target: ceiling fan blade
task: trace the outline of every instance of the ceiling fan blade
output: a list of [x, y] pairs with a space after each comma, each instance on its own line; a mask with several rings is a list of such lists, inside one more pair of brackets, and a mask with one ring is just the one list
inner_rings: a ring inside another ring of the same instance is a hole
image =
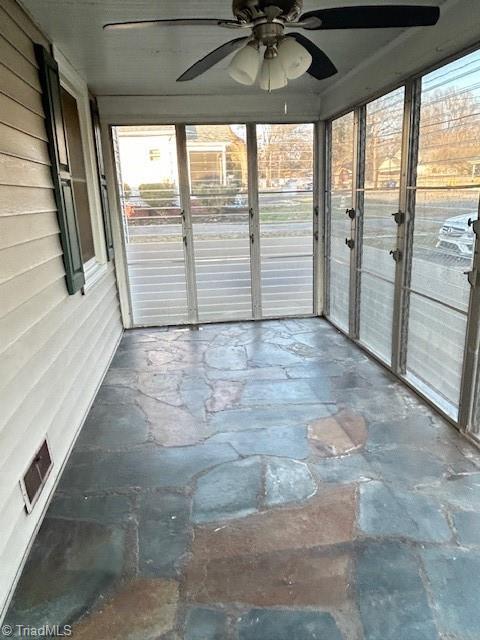
[[125, 30], [139, 28], [144, 28], [154, 26], [216, 26], [230, 28], [245, 28], [251, 26], [246, 23], [241, 23], [235, 20], [199, 18], [185, 18], [183, 19], [170, 19], [148, 20], [114, 23], [108, 23], [103, 26], [103, 30]]
[[437, 24], [440, 14], [440, 9], [434, 6], [402, 5], [375, 6], [369, 5], [367, 6], [358, 6], [338, 7], [307, 12], [300, 17], [298, 26], [308, 30], [348, 29], [385, 28], [425, 26], [431, 26]]
[[251, 37], [242, 37], [230, 41], [222, 45], [208, 54], [193, 65], [178, 78], [177, 77], [177, 82], [182, 82], [194, 79], [204, 73], [232, 53], [243, 46]]
[[293, 37], [300, 44], [311, 54], [313, 60], [311, 65], [307, 72], [308, 73], [315, 78], [319, 80], [325, 79], [334, 75], [338, 72], [337, 69], [329, 57], [310, 40], [300, 33], [289, 33], [289, 37]]

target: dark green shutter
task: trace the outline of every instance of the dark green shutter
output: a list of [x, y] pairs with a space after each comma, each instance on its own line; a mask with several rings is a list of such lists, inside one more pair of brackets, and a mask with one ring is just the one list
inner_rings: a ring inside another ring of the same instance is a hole
[[62, 245], [67, 287], [69, 294], [73, 295], [85, 284], [85, 280], [75, 207], [66, 136], [62, 110], [58, 65], [50, 54], [42, 45], [36, 44], [35, 51], [38, 64], [42, 91], [42, 97], [45, 114], [46, 126], [49, 143], [49, 150], [57, 211]]
[[97, 166], [102, 209], [104, 228], [108, 259], [112, 259], [114, 252], [113, 241], [108, 194], [101, 140], [101, 130], [99, 113], [97, 103], [95, 99], [90, 99], [91, 109], [92, 121], [97, 162]]

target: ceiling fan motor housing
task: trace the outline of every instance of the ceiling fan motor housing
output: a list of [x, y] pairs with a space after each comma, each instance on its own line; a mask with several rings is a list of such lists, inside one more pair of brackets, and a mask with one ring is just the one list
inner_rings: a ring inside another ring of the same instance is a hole
[[265, 16], [267, 7], [275, 7], [280, 10], [276, 17], [287, 22], [295, 21], [303, 11], [303, 0], [233, 0], [232, 10], [234, 15], [239, 21], [251, 23]]

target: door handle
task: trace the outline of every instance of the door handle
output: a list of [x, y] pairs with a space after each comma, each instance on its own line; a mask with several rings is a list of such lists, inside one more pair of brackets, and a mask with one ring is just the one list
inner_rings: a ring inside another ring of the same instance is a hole
[[353, 249], [355, 245], [355, 241], [352, 239], [346, 238], [345, 240], [345, 244], [346, 244], [348, 248], [352, 250]]
[[399, 225], [404, 223], [405, 219], [405, 215], [402, 211], [398, 211], [396, 212], [391, 214], [395, 221], [395, 223]]
[[390, 250], [389, 254], [390, 254], [395, 262], [399, 262], [400, 261], [402, 257], [402, 252], [398, 249], [394, 249], [396, 250]]

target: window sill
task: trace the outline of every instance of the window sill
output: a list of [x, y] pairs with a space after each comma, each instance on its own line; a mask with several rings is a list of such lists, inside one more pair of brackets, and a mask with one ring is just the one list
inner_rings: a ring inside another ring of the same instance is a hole
[[89, 291], [104, 277], [108, 270], [108, 263], [102, 263], [97, 262], [96, 258], [93, 258], [84, 264], [85, 282], [82, 291], [84, 295]]

